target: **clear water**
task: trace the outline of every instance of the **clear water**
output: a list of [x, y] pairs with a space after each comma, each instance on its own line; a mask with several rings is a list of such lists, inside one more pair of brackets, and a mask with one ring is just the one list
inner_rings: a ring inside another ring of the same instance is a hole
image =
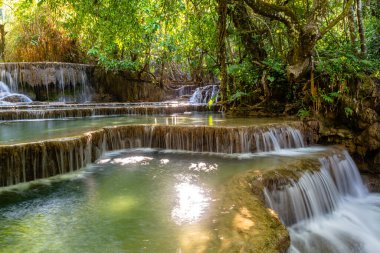
[[257, 118], [229, 118], [217, 113], [192, 113], [190, 114], [177, 114], [169, 116], [136, 116], [100, 117], [74, 118], [47, 120], [31, 120], [9, 121], [0, 121], [0, 145], [22, 143], [57, 138], [69, 137], [81, 134], [85, 132], [98, 129], [102, 127], [109, 126], [136, 124], [152, 124], [175, 125], [196, 125], [219, 126], [231, 126], [254, 125], [285, 122], [285, 119]]
[[75, 174], [20, 185], [5, 189], [0, 196], [0, 252], [180, 252], [188, 243], [202, 235], [205, 223], [218, 200], [218, 189], [229, 179], [240, 172], [253, 169], [265, 169], [270, 166], [275, 166], [292, 160], [292, 157], [271, 155], [250, 157], [242, 155], [215, 155], [145, 149], [143, 150], [127, 150], [111, 153], [101, 159], [97, 163]]

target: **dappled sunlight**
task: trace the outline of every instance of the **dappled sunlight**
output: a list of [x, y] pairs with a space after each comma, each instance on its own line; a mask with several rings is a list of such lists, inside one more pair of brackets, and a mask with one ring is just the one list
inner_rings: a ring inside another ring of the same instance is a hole
[[148, 165], [150, 163], [148, 162], [154, 159], [152, 157], [140, 156], [130, 156], [132, 157], [118, 158], [110, 159], [108, 158], [99, 160], [97, 163], [98, 164], [105, 164], [107, 163], [123, 165], [134, 164]]
[[144, 164], [150, 164], [147, 162], [152, 160], [154, 159], [150, 157], [138, 156], [132, 156], [134, 157], [121, 158], [117, 158], [112, 161], [112, 163], [117, 164], [124, 165], [131, 164], [135, 164], [139, 163]]
[[279, 213], [276, 213], [273, 209], [269, 208], [266, 209], [269, 211], [270, 215], [276, 218], [277, 219], [279, 219], [278, 214]]
[[161, 165], [165, 165], [169, 163], [169, 159], [161, 159], [160, 162]]
[[187, 226], [180, 232], [179, 239], [179, 247], [177, 250], [178, 253], [202, 253], [207, 251], [209, 241], [213, 238], [212, 237], [211, 232], [197, 225], [190, 225], [192, 226]]
[[200, 162], [198, 163], [191, 163], [190, 167], [189, 165], [189, 170], [192, 171], [198, 171], [209, 172], [214, 171], [218, 169], [218, 164], [214, 163], [215, 164], [208, 164], [204, 162]]
[[246, 232], [250, 230], [255, 224], [255, 223], [252, 219], [252, 215], [248, 209], [245, 207], [243, 207], [239, 209], [239, 213], [236, 214], [233, 220], [233, 225], [235, 229], [242, 232]]

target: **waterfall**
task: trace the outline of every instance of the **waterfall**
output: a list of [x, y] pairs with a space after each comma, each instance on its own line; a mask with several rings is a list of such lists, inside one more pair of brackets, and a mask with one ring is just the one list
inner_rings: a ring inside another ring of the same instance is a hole
[[219, 93], [219, 86], [217, 85], [210, 85], [206, 86], [197, 88], [191, 97], [189, 101], [194, 104], [195, 103], [208, 103], [210, 99], [215, 98], [215, 102], [217, 102]]
[[[248, 153], [257, 151], [255, 137], [258, 132], [264, 135], [269, 131], [266, 127], [219, 127], [197, 126], [153, 125], [128, 125], [124, 126], [106, 127], [100, 130], [89, 132], [80, 136], [55, 140], [48, 140], [35, 143], [25, 143], [14, 145], [0, 145], [0, 186], [4, 186], [24, 182], [77, 170], [99, 158], [106, 151], [111, 151], [129, 148], [137, 148], [144, 147], [148, 148], [171, 149], [198, 152], [231, 153]], [[304, 126], [296, 122], [293, 127], [285, 125], [271, 126], [271, 131], [276, 132], [279, 138], [276, 142], [278, 147], [293, 147], [301, 141], [291, 138], [296, 135], [290, 133], [299, 131], [294, 128]], [[282, 136], [286, 141], [281, 140]]]
[[176, 96], [181, 97], [185, 96], [189, 96], [193, 95], [195, 86], [193, 85], [185, 85], [177, 89], [175, 89], [176, 93]]
[[267, 205], [278, 213], [280, 219], [288, 227], [292, 243], [289, 252], [294, 253], [302, 252], [315, 253], [319, 252], [334, 253], [358, 252], [371, 253], [377, 252], [380, 247], [380, 239], [378, 235], [380, 231], [380, 194], [369, 194], [367, 189], [363, 183], [357, 168], [347, 151], [341, 151], [319, 159], [321, 168], [318, 172], [307, 172], [289, 185], [274, 189], [264, 188], [264, 194]]
[[[204, 105], [189, 105], [171, 106], [166, 104], [162, 105], [145, 105], [145, 107], [127, 103], [122, 103], [118, 104], [82, 104], [78, 105], [68, 104], [44, 105], [26, 105], [18, 106], [16, 110], [10, 111], [8, 106], [0, 107], [0, 120], [13, 120], [36, 119], [50, 119], [57, 118], [80, 117], [103, 116], [130, 115], [169, 115], [190, 112], [200, 112], [209, 111], [208, 107]], [[217, 106], [213, 109], [217, 110]]]
[[300, 148], [305, 146], [301, 132], [297, 129], [289, 127], [274, 128], [270, 127], [270, 128], [266, 130], [262, 130], [254, 134], [256, 142], [257, 153], [258, 152], [278, 151], [282, 149], [295, 148]]
[[0, 81], [0, 105], [3, 104], [10, 104], [16, 102], [24, 102], [28, 103], [33, 101], [28, 97], [22, 94], [14, 93], [10, 91], [13, 90], [9, 88], [5, 83]]
[[44, 95], [48, 100], [53, 98], [59, 101], [64, 102], [68, 101], [85, 102], [90, 101], [91, 97], [91, 89], [89, 85], [87, 74], [87, 65], [63, 63], [50, 63], [8, 63], [0, 64], [0, 81], [8, 85], [10, 89], [10, 92], [21, 92], [21, 93], [33, 91], [35, 93], [41, 94], [41, 87], [45, 88]]

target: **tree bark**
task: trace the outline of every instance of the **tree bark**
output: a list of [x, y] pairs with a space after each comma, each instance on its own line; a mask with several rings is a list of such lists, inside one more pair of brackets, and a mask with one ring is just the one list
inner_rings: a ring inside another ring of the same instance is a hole
[[367, 53], [366, 41], [365, 36], [365, 30], [363, 22], [362, 1], [360, 0], [356, 0], [357, 6], [357, 17], [359, 34], [361, 51], [361, 55], [364, 57], [366, 57]]
[[6, 33], [5, 30], [5, 26], [4, 24], [0, 24], [0, 56], [2, 61], [4, 62], [5, 60], [5, 37]]
[[[357, 34], [355, 20], [354, 10], [354, 6], [351, 6], [349, 11], [348, 18], [348, 24], [350, 40], [353, 47], [354, 51], [357, 55], [358, 52], [357, 47]], [[347, 4], [347, 0], [346, 0], [346, 4]]]
[[226, 32], [227, 12], [227, 0], [218, 0], [218, 56], [218, 60], [220, 67], [220, 76], [221, 80], [220, 87], [220, 92], [222, 107], [226, 103], [227, 99], [227, 80], [226, 47], [226, 41], [225, 43], [226, 36], [227, 30]]

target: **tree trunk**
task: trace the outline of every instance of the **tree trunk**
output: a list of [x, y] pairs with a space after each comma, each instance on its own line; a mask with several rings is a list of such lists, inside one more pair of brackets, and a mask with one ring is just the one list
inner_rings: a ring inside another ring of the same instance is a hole
[[[348, 16], [348, 24], [350, 39], [352, 45], [355, 53], [357, 54], [358, 53], [357, 46], [357, 33], [355, 23], [354, 6], [351, 6], [350, 9]], [[347, 0], [346, 3], [347, 5]]]
[[366, 57], [367, 53], [366, 41], [365, 36], [365, 30], [363, 22], [362, 1], [360, 0], [356, 0], [357, 2], [357, 14], [358, 26], [360, 41], [361, 53], [363, 57]]
[[227, 80], [226, 47], [226, 41], [225, 43], [226, 35], [226, 29], [227, 7], [227, 0], [218, 0], [218, 55], [218, 59], [220, 66], [220, 76], [221, 80], [220, 87], [221, 102], [224, 107], [225, 102], [226, 104], [227, 98]]
[[6, 35], [5, 30], [4, 28], [5, 26], [4, 24], [0, 24], [0, 56], [2, 61], [4, 62], [5, 60], [5, 33]]
[[313, 23], [305, 25], [301, 30], [299, 37], [294, 40], [292, 49], [288, 55], [288, 59], [287, 75], [290, 82], [296, 82], [303, 77], [310, 71], [311, 65], [311, 59], [317, 42], [320, 37], [319, 29], [318, 25]]

